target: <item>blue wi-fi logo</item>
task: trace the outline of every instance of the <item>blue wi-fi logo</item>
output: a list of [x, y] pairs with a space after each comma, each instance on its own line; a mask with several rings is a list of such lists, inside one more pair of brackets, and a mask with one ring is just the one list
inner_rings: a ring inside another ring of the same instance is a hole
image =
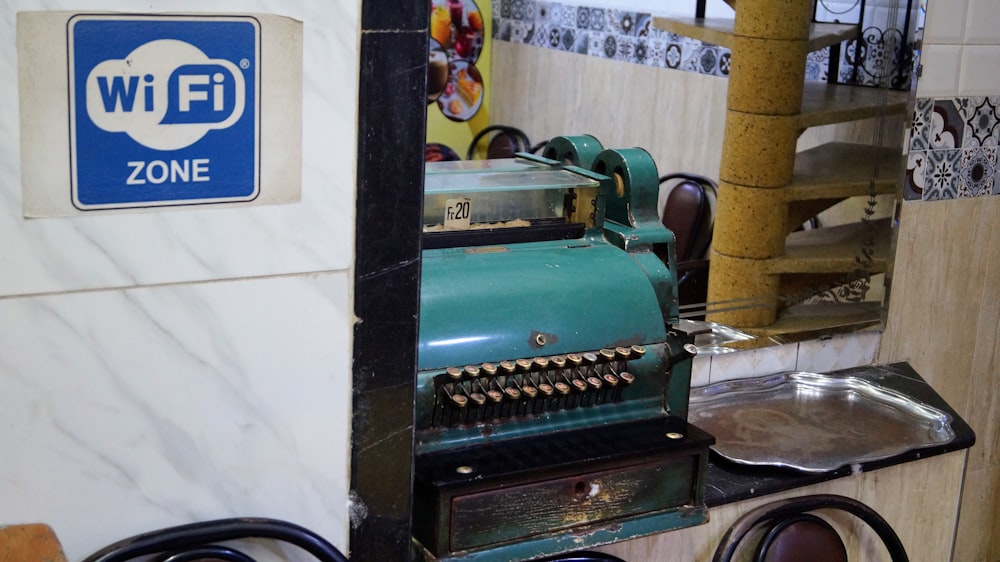
[[74, 205], [84, 209], [252, 200], [259, 193], [259, 23], [251, 17], [119, 16], [75, 16], [69, 24], [71, 124]]

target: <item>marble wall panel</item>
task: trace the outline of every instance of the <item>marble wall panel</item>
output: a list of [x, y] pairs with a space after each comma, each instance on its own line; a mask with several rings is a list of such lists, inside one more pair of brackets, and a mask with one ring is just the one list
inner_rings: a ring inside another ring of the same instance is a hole
[[54, 527], [70, 560], [79, 560], [99, 547], [131, 535], [172, 525], [224, 517], [263, 516], [289, 520], [315, 530], [345, 550], [347, 535], [351, 358], [349, 353], [351, 306], [346, 273], [327, 274], [1, 299], [0, 332], [0, 448], [7, 456], [0, 470], [0, 524], [43, 521]]

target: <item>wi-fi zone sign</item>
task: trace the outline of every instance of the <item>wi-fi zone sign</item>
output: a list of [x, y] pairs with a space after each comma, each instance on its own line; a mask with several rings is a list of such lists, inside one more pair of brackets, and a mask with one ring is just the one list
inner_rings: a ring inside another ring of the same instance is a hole
[[259, 195], [260, 109], [260, 24], [254, 17], [76, 15], [68, 22], [72, 204], [82, 210], [248, 201]]

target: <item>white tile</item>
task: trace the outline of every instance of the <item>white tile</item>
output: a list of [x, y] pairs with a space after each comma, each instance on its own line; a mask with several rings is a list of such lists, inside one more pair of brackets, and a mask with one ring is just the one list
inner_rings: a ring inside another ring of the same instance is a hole
[[710, 383], [715, 383], [729, 380], [756, 377], [795, 370], [798, 344], [786, 344], [719, 355], [712, 357]]
[[923, 37], [924, 47], [930, 44], [960, 44], [964, 41], [967, 6], [970, 0], [930, 0], [928, 3]]
[[342, 548], [346, 546], [351, 392], [351, 308], [347, 273], [0, 299], [0, 450], [10, 452], [0, 467], [0, 513], [4, 522], [43, 521], [55, 527], [70, 560], [79, 560], [104, 545], [137, 533], [186, 522], [236, 516], [266, 516], [289, 520], [312, 528]]
[[959, 45], [925, 45], [921, 53], [920, 63], [922, 67], [922, 73], [917, 82], [917, 97], [934, 98], [949, 98], [958, 96], [958, 86], [963, 47]]
[[876, 359], [881, 338], [881, 332], [871, 331], [832, 336], [828, 338], [816, 339], [800, 342], [799, 346], [796, 370], [809, 372], [824, 373], [840, 369], [873, 364]]
[[996, 0], [969, 0], [967, 20], [965, 27], [965, 44], [1000, 44], [1000, 3]]
[[963, 49], [958, 92], [958, 96], [991, 96], [1000, 93], [1000, 51], [1000, 45], [966, 45]]
[[710, 381], [710, 373], [712, 356], [708, 355], [698, 356], [692, 359], [691, 378], [690, 385], [694, 387], [707, 385]]
[[[302, 196], [299, 203], [239, 208], [196, 208], [65, 218], [24, 219], [22, 215], [18, 80], [0, 80], [0, 241], [0, 295], [13, 295], [333, 270], [347, 270], [353, 261], [356, 143], [358, 2], [301, 0], [283, 2], [256, 0], [222, 0], [211, 3], [212, 12], [271, 12], [304, 21], [303, 70]], [[65, 0], [13, 0], [0, 4], [0, 75], [16, 78], [15, 15], [17, 11], [47, 9], [91, 12], [105, 10], [136, 12], [136, 3], [125, 0], [81, 1]], [[205, 3], [197, 0], [143, 2], [141, 9], [170, 12], [204, 11]]]

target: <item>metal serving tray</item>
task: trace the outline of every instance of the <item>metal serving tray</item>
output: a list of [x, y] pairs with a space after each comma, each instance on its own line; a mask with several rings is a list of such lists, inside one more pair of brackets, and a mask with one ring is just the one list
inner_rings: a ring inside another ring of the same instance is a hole
[[949, 415], [900, 393], [859, 378], [833, 376], [801, 372], [793, 372], [763, 377], [729, 381], [691, 389], [689, 421], [717, 437], [714, 450], [725, 458], [741, 464], [784, 466], [807, 472], [826, 472], [851, 464], [880, 460], [909, 450], [950, 442], [955, 436]]
[[695, 335], [694, 343], [698, 350], [698, 355], [715, 355], [739, 351], [738, 347], [728, 347], [727, 344], [747, 341], [755, 339], [755, 336], [732, 327], [712, 322], [684, 319], [680, 319], [678, 323], [680, 328]]

